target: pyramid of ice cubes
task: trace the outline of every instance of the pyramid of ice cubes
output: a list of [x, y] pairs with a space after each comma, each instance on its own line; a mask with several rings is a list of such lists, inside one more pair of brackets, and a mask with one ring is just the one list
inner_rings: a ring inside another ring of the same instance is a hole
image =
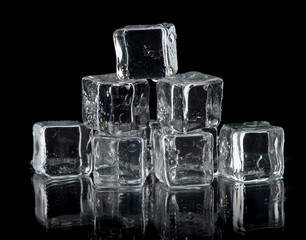
[[[116, 73], [87, 76], [82, 79], [82, 109], [83, 123], [72, 121], [63, 121], [41, 122], [34, 124], [33, 129], [34, 142], [33, 165], [36, 172], [51, 178], [68, 177], [93, 174], [94, 183], [99, 187], [139, 187], [143, 185], [149, 172], [154, 172], [159, 181], [170, 187], [187, 187], [207, 185], [212, 182], [214, 175], [218, 174], [239, 181], [258, 181], [282, 177], [284, 168], [283, 152], [284, 136], [283, 128], [271, 126], [268, 122], [258, 122], [238, 124], [225, 124], [221, 129], [219, 142], [218, 129], [221, 119], [223, 92], [223, 80], [218, 77], [194, 71], [177, 74], [178, 68], [176, 42], [176, 30], [174, 24], [164, 23], [153, 25], [139, 25], [127, 26], [116, 30], [113, 35], [116, 57]], [[149, 101], [157, 101], [157, 120], [150, 120]], [[156, 82], [157, 99], [150, 99], [150, 81]]]

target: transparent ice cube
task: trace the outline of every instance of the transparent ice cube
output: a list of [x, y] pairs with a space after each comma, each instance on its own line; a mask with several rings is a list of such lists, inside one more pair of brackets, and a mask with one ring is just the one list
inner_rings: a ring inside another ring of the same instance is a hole
[[231, 225], [236, 232], [241, 232], [245, 233], [251, 231], [261, 229], [282, 229], [284, 226], [285, 217], [284, 206], [285, 195], [284, 194], [284, 184], [282, 180], [271, 181], [258, 183], [251, 183], [247, 184], [234, 181], [230, 181], [225, 178], [219, 178], [220, 204], [220, 215], [224, 224]]
[[187, 131], [199, 128], [205, 127], [209, 128], [218, 126], [221, 120], [221, 107], [223, 95], [223, 80], [220, 78], [198, 72], [186, 72], [188, 73], [174, 75], [166, 78], [160, 79], [156, 86], [157, 96], [157, 119], [162, 125], [171, 127], [179, 131]]
[[149, 102], [149, 84], [146, 79], [142, 79], [130, 81], [120, 81], [117, 77], [115, 73], [111, 74], [97, 75], [84, 77], [82, 80], [82, 107], [83, 123], [89, 128], [104, 132], [115, 133], [122, 131], [126, 131], [144, 128], [148, 126], [150, 117]]
[[36, 172], [51, 177], [56, 177], [77, 176], [85, 174], [90, 174], [91, 170], [91, 159], [89, 155], [89, 141], [90, 129], [86, 128], [83, 124], [76, 121], [49, 121], [45, 122], [38, 122], [33, 125], [33, 142], [34, 147], [32, 164]]
[[154, 134], [153, 138], [154, 150], [156, 154], [154, 158], [154, 166], [156, 177], [161, 181], [172, 187], [178, 187], [199, 186], [209, 184], [213, 179], [213, 134], [201, 130], [197, 130], [186, 133], [180, 133], [162, 128], [164, 129], [156, 129], [153, 134]]
[[213, 188], [209, 185], [201, 188], [183, 189], [173, 189], [169, 188], [160, 182], [157, 182], [155, 189], [155, 195], [159, 197], [156, 198], [154, 222], [156, 229], [162, 234], [161, 239], [194, 239], [206, 237], [211, 237], [214, 233], [214, 201]]
[[[148, 126], [147, 128], [145, 128], [137, 130], [133, 130], [120, 133], [120, 134], [125, 136], [126, 137], [138, 137], [143, 139], [144, 146], [143, 149], [144, 150], [143, 155], [143, 159], [145, 172], [145, 176], [148, 176], [150, 171], [152, 171], [152, 167], [150, 153], [149, 149], [150, 129]], [[108, 135], [103, 133], [98, 133], [101, 135], [101, 134]], [[117, 134], [119, 134], [118, 132]]]
[[284, 170], [284, 132], [281, 127], [273, 126], [266, 122], [259, 121], [255, 122], [238, 123], [224, 124], [220, 130], [219, 141], [219, 159], [219, 172], [220, 174], [238, 181], [263, 181], [269, 179], [282, 177]]
[[93, 136], [92, 141], [92, 150], [94, 165], [93, 173], [94, 179], [94, 183], [99, 187], [115, 187], [142, 186], [144, 183], [146, 175], [144, 163], [144, 142], [143, 138], [135, 136], [126, 136], [121, 134], [113, 135], [100, 135], [102, 134]]
[[98, 188], [95, 192], [95, 199], [94, 203], [95, 211], [95, 236], [96, 236], [102, 239], [106, 238], [107, 239], [143, 239], [145, 231], [144, 198], [144, 193], [143, 188], [134, 188], [124, 189], [120, 188], [104, 189]]
[[93, 188], [91, 179], [86, 177], [58, 179], [51, 179], [38, 174], [33, 174], [32, 180], [35, 196], [35, 214], [39, 222], [47, 229], [64, 229], [84, 225], [93, 224], [94, 217], [93, 214]]
[[133, 25], [124, 27], [116, 30], [113, 35], [116, 57], [117, 74], [120, 79], [137, 79], [142, 78], [153, 79], [157, 79], [177, 73], [178, 66], [177, 61], [176, 38], [175, 25], [168, 23], [162, 23], [164, 24], [148, 25]]

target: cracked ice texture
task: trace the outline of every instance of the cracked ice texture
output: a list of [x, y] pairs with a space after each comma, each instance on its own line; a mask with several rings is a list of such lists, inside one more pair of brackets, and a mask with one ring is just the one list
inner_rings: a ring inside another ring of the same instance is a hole
[[188, 73], [179, 74], [169, 77], [161, 79], [159, 81], [156, 88], [157, 94], [157, 119], [162, 125], [167, 126], [179, 131], [187, 131], [204, 127], [211, 128], [218, 126], [221, 120], [221, 111], [223, 95], [223, 80], [220, 78], [198, 72], [186, 72]]
[[113, 35], [116, 57], [117, 76], [121, 79], [137, 79], [142, 78], [153, 79], [157, 79], [172, 75], [176, 73], [178, 68], [177, 60], [176, 37], [175, 25], [168, 23], [161, 23], [163, 24], [149, 25], [130, 25], [116, 30]]
[[110, 74], [98, 75], [84, 77], [82, 80], [82, 109], [83, 123], [89, 128], [103, 132], [114, 134], [120, 131], [128, 131], [132, 130], [143, 129], [147, 127], [150, 119], [149, 102], [149, 82], [145, 79], [141, 79], [130, 81], [120, 81], [117, 77], [115, 73]]
[[222, 175], [238, 181], [263, 181], [269, 179], [282, 177], [284, 170], [284, 132], [281, 127], [273, 126], [266, 122], [259, 121], [255, 122], [233, 123], [223, 125], [220, 131], [219, 140], [219, 173]]

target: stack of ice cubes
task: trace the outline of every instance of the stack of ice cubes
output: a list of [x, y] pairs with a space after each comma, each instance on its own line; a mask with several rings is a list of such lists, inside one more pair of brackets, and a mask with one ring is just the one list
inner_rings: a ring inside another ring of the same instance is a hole
[[[82, 109], [83, 123], [75, 121], [53, 121], [36, 123], [33, 127], [34, 142], [33, 165], [36, 172], [51, 178], [58, 178], [88, 175], [93, 171], [93, 179], [97, 187], [120, 187], [143, 186], [149, 172], [154, 172], [159, 181], [170, 187], [187, 187], [207, 185], [212, 182], [215, 173], [239, 181], [258, 181], [282, 177], [284, 168], [283, 153], [284, 133], [282, 128], [273, 126], [266, 122], [254, 122], [238, 124], [224, 124], [218, 138], [218, 127], [221, 121], [221, 110], [223, 95], [223, 79], [199, 72], [177, 73], [178, 69], [176, 43], [176, 30], [174, 24], [162, 23], [164, 24], [127, 26], [116, 30], [113, 35], [116, 55], [116, 73], [88, 76], [82, 78]], [[157, 105], [157, 120], [150, 120], [150, 86], [149, 81], [156, 81]]]
[[197, 72], [188, 72], [163, 78], [159, 80], [156, 87], [157, 95], [157, 125], [153, 131], [153, 142], [154, 162], [155, 172], [158, 179], [163, 182], [172, 187], [193, 186], [199, 186], [208, 184], [213, 180], [214, 168], [214, 161], [216, 167], [217, 153], [217, 128], [221, 120], [221, 107], [223, 95], [223, 81], [221, 78]]

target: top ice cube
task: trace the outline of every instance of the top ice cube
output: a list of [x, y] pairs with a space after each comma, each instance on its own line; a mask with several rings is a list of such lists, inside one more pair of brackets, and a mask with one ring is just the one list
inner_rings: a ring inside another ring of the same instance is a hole
[[116, 55], [116, 66], [118, 78], [122, 80], [129, 79], [137, 79], [142, 78], [153, 79], [157, 79], [172, 75], [176, 73], [178, 69], [176, 43], [176, 34], [175, 25], [168, 23], [161, 23], [163, 24], [149, 25], [130, 25], [116, 30], [113, 35]]

